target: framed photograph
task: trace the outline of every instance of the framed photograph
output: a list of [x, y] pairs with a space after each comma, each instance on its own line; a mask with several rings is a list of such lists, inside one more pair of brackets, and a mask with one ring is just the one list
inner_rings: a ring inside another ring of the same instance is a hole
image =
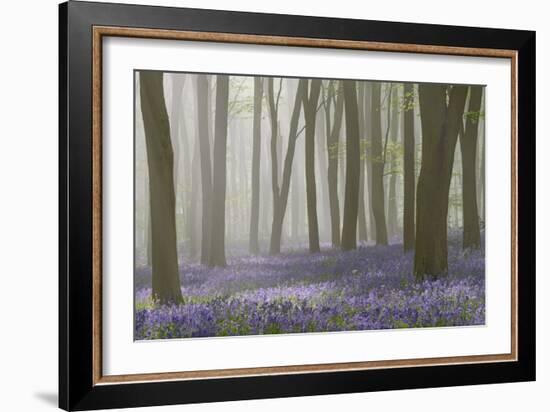
[[60, 149], [59, 400], [61, 409], [80, 410], [535, 380], [535, 32], [524, 31], [69, 1], [60, 5]]

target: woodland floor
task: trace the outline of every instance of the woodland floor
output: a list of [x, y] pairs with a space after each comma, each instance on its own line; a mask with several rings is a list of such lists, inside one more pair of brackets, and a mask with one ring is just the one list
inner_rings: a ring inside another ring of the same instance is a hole
[[346, 252], [326, 247], [321, 253], [311, 254], [304, 250], [288, 251], [278, 256], [245, 256], [228, 258], [226, 268], [210, 268], [197, 264], [184, 263], [179, 267], [184, 302], [178, 305], [156, 305], [151, 298], [150, 268], [144, 266], [136, 269], [135, 282], [136, 287], [135, 336], [137, 340], [196, 337], [361, 330], [425, 327], [478, 325], [485, 324], [485, 270], [484, 249], [467, 253], [462, 252], [459, 235], [449, 238], [449, 274], [439, 279], [417, 282], [412, 275], [413, 253], [403, 254], [401, 243], [388, 246], [361, 246], [357, 250]]

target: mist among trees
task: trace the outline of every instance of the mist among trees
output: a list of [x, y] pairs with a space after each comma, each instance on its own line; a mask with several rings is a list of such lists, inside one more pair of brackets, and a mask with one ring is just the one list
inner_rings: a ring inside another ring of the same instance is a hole
[[485, 175], [484, 86], [427, 84], [353, 80], [290, 78], [139, 71], [135, 78], [135, 239], [136, 339], [142, 339], [376, 329], [484, 324], [485, 317], [484, 257]]

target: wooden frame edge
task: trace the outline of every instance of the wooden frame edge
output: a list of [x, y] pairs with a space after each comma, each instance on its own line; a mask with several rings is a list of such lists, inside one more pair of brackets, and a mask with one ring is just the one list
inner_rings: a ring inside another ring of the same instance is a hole
[[92, 256], [93, 260], [92, 267], [92, 301], [93, 307], [92, 332], [93, 336], [92, 371], [92, 382], [94, 386], [102, 377], [102, 294], [102, 33], [93, 29], [92, 54], [92, 179], [93, 200], [92, 211], [92, 241], [93, 247]]
[[302, 365], [295, 365], [268, 367], [240, 368], [230, 369], [152, 373], [102, 376], [96, 384], [100, 385], [124, 383], [130, 383], [160, 381], [212, 379], [279, 375], [309, 373], [324, 373], [394, 368], [454, 365], [478, 363], [511, 362], [515, 360], [508, 354], [498, 354], [496, 355], [481, 355], [434, 358], [422, 358], [357, 362]]
[[[107, 26], [98, 25], [92, 27], [92, 174], [93, 200], [92, 204], [93, 250], [92, 274], [93, 328], [92, 385], [126, 384], [142, 382], [230, 378], [309, 373], [322, 373], [394, 368], [504, 362], [518, 361], [518, 329], [517, 325], [518, 299], [518, 257], [517, 210], [518, 162], [517, 121], [518, 54], [517, 50], [460, 47], [329, 39], [258, 35], [212, 32], [187, 31]], [[309, 47], [394, 52], [501, 58], [509, 58], [511, 62], [511, 133], [512, 147], [511, 160], [512, 198], [511, 222], [512, 226], [511, 253], [511, 354], [479, 355], [337, 363], [209, 370], [117, 375], [102, 375], [102, 275], [101, 271], [102, 253], [102, 69], [102, 40], [104, 36], [231, 43], [299, 47]]]

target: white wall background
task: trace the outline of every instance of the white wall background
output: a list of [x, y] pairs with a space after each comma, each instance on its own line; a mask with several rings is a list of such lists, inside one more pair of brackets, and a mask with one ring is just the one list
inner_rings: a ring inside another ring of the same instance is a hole
[[[37, 411], [54, 410], [57, 403], [57, 75], [57, 0], [29, 0], [24, 2], [3, 2], [0, 8], [0, 194], [0, 389], [0, 411]], [[376, 2], [301, 0], [279, 0], [268, 2], [249, 0], [166, 0], [162, 1], [147, 0], [147, 4], [168, 5], [249, 11], [460, 25], [528, 29], [537, 30], [537, 140], [538, 208], [537, 314], [538, 382], [528, 383], [298, 398], [167, 407], [162, 410], [195, 411], [249, 411], [312, 410], [325, 411], [404, 410], [408, 412], [497, 410], [501, 412], [522, 410], [545, 411], [549, 403], [545, 393], [550, 386], [550, 359], [548, 352], [550, 341], [550, 300], [546, 298], [550, 290], [548, 261], [542, 259], [549, 244], [543, 233], [550, 231], [548, 214], [544, 212], [550, 197], [544, 177], [550, 173], [547, 155], [550, 149], [548, 124], [542, 121], [550, 110], [549, 102], [542, 100], [549, 94], [549, 64], [550, 34], [544, 2], [535, 0], [488, 2], [465, 0], [449, 3], [432, 0]]]

